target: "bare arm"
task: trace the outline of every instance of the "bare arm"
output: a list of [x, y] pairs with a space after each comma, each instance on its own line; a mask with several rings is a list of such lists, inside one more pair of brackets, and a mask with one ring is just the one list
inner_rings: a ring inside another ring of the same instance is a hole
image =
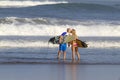
[[63, 36], [60, 36], [59, 41], [59, 43], [62, 43]]

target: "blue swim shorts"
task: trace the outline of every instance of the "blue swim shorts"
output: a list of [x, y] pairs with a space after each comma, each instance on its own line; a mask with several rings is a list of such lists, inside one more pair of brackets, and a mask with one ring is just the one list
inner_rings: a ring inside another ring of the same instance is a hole
[[67, 47], [67, 44], [65, 42], [64, 44], [60, 44], [59, 46], [59, 50], [62, 51], [66, 51]]

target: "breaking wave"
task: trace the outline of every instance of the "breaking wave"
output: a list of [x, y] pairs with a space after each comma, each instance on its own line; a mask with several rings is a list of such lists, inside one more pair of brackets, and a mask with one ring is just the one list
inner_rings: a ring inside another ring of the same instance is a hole
[[76, 29], [77, 31], [78, 36], [120, 36], [120, 25], [118, 21], [118, 23], [116, 22], [108, 22], [100, 21], [102, 22], [98, 21], [79, 21], [65, 20], [61, 19], [45, 18], [1, 18], [0, 21], [0, 35], [3, 36], [9, 36], [13, 35], [18, 36], [53, 36], [61, 34], [61, 32], [66, 31], [66, 27], [67, 29], [68, 27]]
[[[22, 48], [30, 48], [28, 47], [34, 48], [38, 47], [39, 48], [44, 48], [44, 49], [49, 47], [53, 48], [57, 48], [58, 46], [59, 45], [54, 45], [50, 43], [48, 43], [49, 38], [42, 41], [41, 39], [35, 40], [34, 41], [34, 37], [32, 38], [33, 40], [28, 40], [30, 39], [26, 40], [21, 39], [15, 40], [7, 40], [9, 39], [5, 40], [0, 40], [0, 48], [6, 48], [4, 47], [9, 48], [17, 48], [15, 47]], [[89, 41], [91, 40], [86, 40], [87, 45], [88, 43], [88, 48], [120, 48], [120, 41], [113, 41], [103, 40], [99, 41], [101, 40], [95, 41], [96, 40]]]
[[43, 2], [39, 1], [0, 1], [0, 7], [5, 7], [3, 8], [10, 7], [24, 7], [33, 6], [42, 5], [55, 4], [64, 3], [68, 3], [65, 1], [41, 1]]

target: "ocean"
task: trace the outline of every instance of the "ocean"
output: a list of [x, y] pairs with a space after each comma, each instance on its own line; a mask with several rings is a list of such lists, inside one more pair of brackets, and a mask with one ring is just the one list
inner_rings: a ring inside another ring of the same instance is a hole
[[[76, 29], [78, 35], [80, 40], [86, 41], [87, 45], [88, 43], [88, 48], [79, 48], [79, 50], [81, 57], [80, 63], [85, 64], [120, 64], [120, 5], [120, 1], [90, 1], [68, 0], [14, 0], [1, 0], [0, 3], [0, 62], [1, 64], [8, 63], [35, 63], [33, 64], [40, 63], [54, 63], [58, 62], [57, 57], [58, 45], [48, 44], [48, 41], [51, 37], [59, 35], [64, 31], [66, 31], [66, 28], [72, 28]], [[71, 50], [69, 47], [67, 50], [67, 58], [66, 62], [70, 62], [71, 60]], [[61, 57], [61, 62], [62, 60], [62, 55]]]

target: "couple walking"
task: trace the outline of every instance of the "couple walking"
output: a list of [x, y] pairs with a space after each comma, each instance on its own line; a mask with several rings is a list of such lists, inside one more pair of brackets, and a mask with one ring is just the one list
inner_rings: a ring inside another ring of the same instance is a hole
[[[74, 29], [67, 28], [67, 32], [63, 32], [60, 36], [59, 41], [59, 43], [61, 43], [62, 40], [65, 35], [73, 35], [74, 36], [74, 40], [68, 43], [68, 48], [71, 44], [72, 56], [72, 60], [75, 60], [76, 55], [79, 61], [80, 59], [80, 55], [78, 51], [78, 47], [76, 41], [77, 38], [78, 40], [78, 37], [76, 33], [76, 30]], [[63, 59], [65, 60], [66, 59], [66, 55], [67, 43], [63, 43], [61, 44], [59, 44], [59, 46], [58, 57], [56, 58], [60, 59], [60, 56], [63, 51]]]

